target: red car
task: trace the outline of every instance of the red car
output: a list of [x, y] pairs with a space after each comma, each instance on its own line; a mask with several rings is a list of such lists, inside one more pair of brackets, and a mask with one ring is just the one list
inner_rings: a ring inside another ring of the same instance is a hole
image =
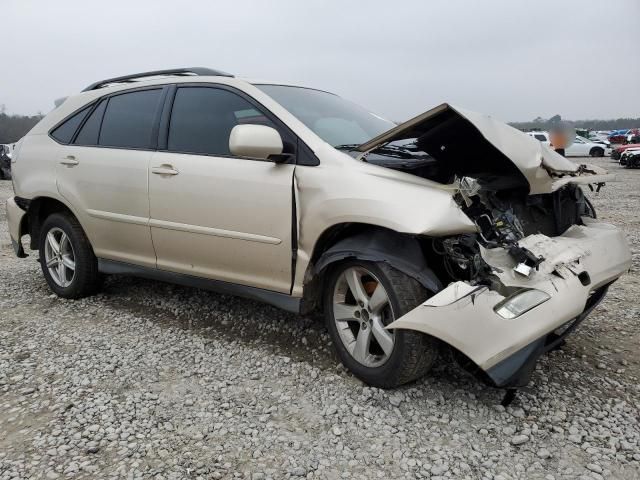
[[614, 148], [612, 151], [611, 155], [611, 159], [614, 160], [619, 160], [621, 156], [624, 151], [630, 148], [640, 148], [640, 143], [632, 143], [630, 144], [622, 145]]

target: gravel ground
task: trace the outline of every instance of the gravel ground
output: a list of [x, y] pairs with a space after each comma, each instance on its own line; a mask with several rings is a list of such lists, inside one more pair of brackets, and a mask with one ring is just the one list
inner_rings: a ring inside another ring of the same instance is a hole
[[[33, 254], [23, 261], [13, 256], [7, 231], [4, 202], [12, 193], [10, 182], [0, 182], [0, 478], [291, 478], [430, 478], [501, 479], [640, 478], [640, 363], [637, 355], [640, 336], [638, 294], [640, 275], [640, 171], [619, 170], [622, 182], [609, 184], [599, 195], [590, 194], [601, 217], [626, 229], [634, 254], [633, 270], [611, 289], [609, 295], [561, 351], [554, 352], [541, 361], [530, 384], [506, 410], [499, 405], [503, 392], [486, 386], [451, 366], [440, 366], [427, 378], [392, 392], [364, 386], [336, 363], [325, 328], [317, 319], [294, 316], [251, 301], [144, 280], [118, 277], [108, 278], [103, 295], [79, 301], [59, 300], [48, 290]], [[595, 161], [615, 171], [619, 167], [605, 159]]]

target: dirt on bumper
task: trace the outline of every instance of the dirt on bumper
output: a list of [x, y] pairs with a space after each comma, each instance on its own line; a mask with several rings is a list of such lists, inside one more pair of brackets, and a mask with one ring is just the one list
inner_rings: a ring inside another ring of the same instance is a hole
[[576, 320], [582, 321], [604, 296], [609, 285], [630, 268], [631, 254], [625, 237], [616, 227], [586, 219], [584, 225], [571, 227], [563, 235], [551, 238], [541, 234], [532, 235], [521, 240], [519, 245], [546, 259], [526, 277], [513, 270], [517, 263], [503, 248], [482, 249], [482, 257], [492, 268], [502, 285], [508, 289], [537, 289], [549, 295], [548, 300], [515, 318], [507, 319], [496, 313], [495, 307], [507, 297], [485, 286], [472, 286], [465, 282], [454, 282], [428, 300], [387, 327], [417, 330], [441, 339], [468, 357], [491, 377], [498, 386], [516, 386], [526, 382], [537, 358], [546, 351], [554, 331]]

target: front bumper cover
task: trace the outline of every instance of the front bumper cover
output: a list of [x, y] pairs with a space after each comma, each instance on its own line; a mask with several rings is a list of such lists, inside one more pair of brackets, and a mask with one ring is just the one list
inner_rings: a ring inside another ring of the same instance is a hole
[[513, 319], [502, 318], [493, 310], [506, 296], [484, 286], [472, 286], [465, 282], [453, 283], [387, 327], [417, 330], [440, 339], [464, 354], [489, 376], [498, 387], [514, 387], [526, 384], [538, 357], [548, 351], [553, 332], [574, 322], [575, 326], [564, 332], [563, 337], [569, 334], [593, 309], [605, 295], [608, 286], [630, 268], [631, 256], [625, 237], [620, 230], [610, 225], [584, 219], [586, 225], [570, 227], [563, 235], [552, 238], [539, 234], [524, 238], [519, 245], [546, 259], [527, 278], [513, 271], [516, 261], [502, 248], [482, 250], [482, 256], [502, 285], [509, 288], [533, 288], [549, 294], [549, 300]]

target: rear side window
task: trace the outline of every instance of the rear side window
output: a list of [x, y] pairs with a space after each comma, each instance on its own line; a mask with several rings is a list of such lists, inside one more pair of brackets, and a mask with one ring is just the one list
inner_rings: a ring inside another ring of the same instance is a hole
[[175, 96], [169, 128], [168, 143], [168, 150], [172, 151], [216, 155], [231, 155], [229, 148], [229, 138], [232, 128], [239, 124], [259, 124], [276, 128], [274, 124], [262, 113], [257, 110], [251, 103], [234, 93], [221, 89], [202, 87], [184, 87], [178, 89]]
[[538, 138], [538, 140], [543, 142], [547, 140], [545, 136], [540, 134], [535, 134], [537, 135], [534, 135], [537, 140]]
[[104, 115], [99, 136], [99, 145], [130, 148], [150, 148], [152, 144], [152, 134], [155, 117], [161, 95], [161, 89], [154, 89], [121, 94], [109, 98]]
[[85, 117], [91, 109], [91, 107], [86, 107], [69, 118], [63, 123], [51, 132], [51, 136], [62, 143], [68, 143], [72, 140], [73, 136]]
[[91, 114], [88, 118], [80, 130], [73, 144], [86, 145], [96, 145], [98, 141], [98, 137], [100, 129], [100, 125], [102, 120], [107, 102], [107, 100], [103, 100]]

